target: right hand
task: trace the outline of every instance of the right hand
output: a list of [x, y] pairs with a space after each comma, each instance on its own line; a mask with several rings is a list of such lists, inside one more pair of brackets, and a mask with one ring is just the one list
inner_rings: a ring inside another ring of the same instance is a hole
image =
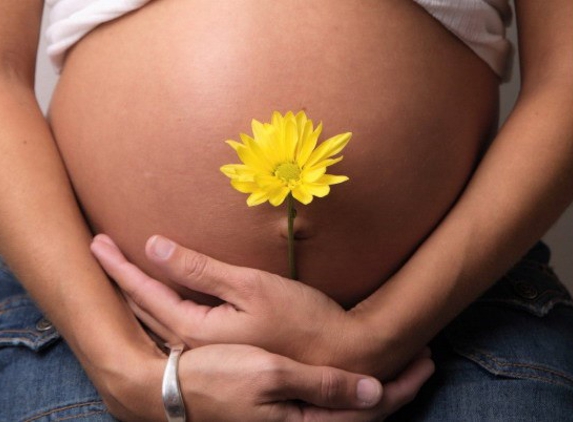
[[[423, 346], [394, 348], [395, 339], [372, 336], [372, 322], [359, 313], [347, 311], [325, 294], [305, 284], [255, 269], [230, 265], [184, 247], [160, 236], [153, 236], [147, 243], [146, 252], [149, 259], [156, 264], [170, 283], [219, 298], [226, 303], [216, 306], [209, 306], [181, 297], [173, 288], [146, 274], [137, 266], [128, 261], [116, 244], [107, 235], [99, 234], [95, 238], [90, 248], [108, 274], [116, 281], [136, 316], [156, 334], [168, 342], [183, 343], [192, 348], [213, 344], [248, 344], [310, 365], [326, 365], [375, 376], [385, 381], [393, 379], [417, 353]], [[375, 325], [380, 333], [390, 332], [391, 321], [380, 327], [380, 321]], [[157, 253], [157, 244], [171, 245], [167, 255]]]
[[[267, 422], [277, 421], [298, 422], [309, 421], [356, 422], [382, 420], [413, 399], [420, 388], [433, 372], [433, 364], [427, 355], [419, 357], [395, 381], [385, 384], [384, 388], [373, 378], [333, 368], [306, 365], [252, 346], [227, 344], [203, 346], [184, 352], [179, 361], [179, 378], [189, 420], [196, 422], [238, 421]], [[117, 396], [103, 398], [113, 415], [125, 422], [164, 421], [163, 408], [160, 399], [160, 382], [166, 359], [155, 360], [155, 364], [147, 366], [153, 373], [146, 376], [132, 378], [132, 383], [116, 390]], [[359, 398], [357, 392], [360, 381], [366, 384], [370, 383], [370, 395], [366, 398]]]
[[[433, 363], [427, 358], [419, 359], [401, 375], [400, 379], [386, 385], [384, 391], [378, 380], [329, 367], [321, 367], [302, 364], [282, 356], [269, 353], [259, 348], [243, 345], [211, 345], [197, 348], [183, 354], [181, 359], [182, 377], [181, 381], [188, 408], [188, 415], [192, 421], [259, 421], [263, 422], [280, 421], [323, 421], [340, 422], [380, 420], [412, 400], [421, 386], [433, 372]], [[368, 395], [361, 399], [357, 394], [359, 383], [367, 384]], [[301, 401], [306, 403], [301, 407]]]

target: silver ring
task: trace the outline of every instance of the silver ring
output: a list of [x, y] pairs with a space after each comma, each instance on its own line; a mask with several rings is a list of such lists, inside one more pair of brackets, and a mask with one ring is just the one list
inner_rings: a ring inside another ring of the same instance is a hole
[[186, 422], [186, 413], [184, 403], [182, 398], [178, 376], [178, 365], [179, 359], [184, 349], [184, 346], [180, 345], [171, 348], [163, 378], [162, 387], [162, 396], [165, 412], [168, 422]]

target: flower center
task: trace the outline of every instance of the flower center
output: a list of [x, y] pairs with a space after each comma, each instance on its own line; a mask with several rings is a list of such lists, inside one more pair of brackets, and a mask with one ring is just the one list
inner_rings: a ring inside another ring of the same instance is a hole
[[291, 163], [283, 163], [278, 165], [274, 173], [276, 177], [278, 177], [283, 180], [287, 182], [299, 178], [301, 170], [297, 164]]

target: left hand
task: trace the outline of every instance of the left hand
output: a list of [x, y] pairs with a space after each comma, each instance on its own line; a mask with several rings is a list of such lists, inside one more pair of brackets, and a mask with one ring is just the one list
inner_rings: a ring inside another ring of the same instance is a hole
[[[309, 364], [327, 365], [379, 376], [375, 369], [381, 365], [380, 345], [368, 345], [368, 326], [357, 315], [347, 311], [323, 293], [307, 285], [266, 272], [227, 264], [183, 247], [163, 237], [153, 236], [146, 244], [146, 256], [160, 268], [170, 281], [196, 291], [220, 298], [225, 303], [213, 307], [182, 299], [173, 289], [143, 273], [139, 268], [127, 261], [119, 249], [107, 235], [97, 235], [92, 244], [92, 250], [108, 274], [119, 284], [136, 315], [154, 331], [165, 339], [180, 339], [190, 347], [221, 343], [248, 344]], [[401, 365], [407, 363], [420, 350], [413, 350], [408, 358], [400, 357]], [[384, 369], [385, 373], [396, 373], [400, 368]]]

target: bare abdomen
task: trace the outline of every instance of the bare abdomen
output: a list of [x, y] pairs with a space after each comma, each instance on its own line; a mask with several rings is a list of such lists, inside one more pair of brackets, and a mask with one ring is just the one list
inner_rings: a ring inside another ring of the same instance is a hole
[[330, 195], [298, 208], [300, 237], [296, 246], [300, 278], [349, 307], [376, 289], [408, 256], [450, 208], [466, 182], [496, 119], [497, 79], [473, 53], [412, 2], [401, 0], [301, 0], [285, 2], [261, 2], [257, 0], [156, 0], [139, 11], [102, 26], [83, 39], [70, 54], [51, 106], [51, 123], [65, 163], [84, 210], [95, 231], [108, 233], [115, 238], [131, 259], [153, 275], [160, 276], [146, 263], [143, 253], [144, 241], [157, 232], [224, 261], [287, 275], [284, 208], [266, 204], [248, 209], [245, 195], [234, 191], [218, 167], [238, 160], [224, 141], [250, 131], [250, 119], [269, 120], [272, 111], [305, 110], [311, 119], [324, 122], [324, 138], [345, 131], [354, 132], [343, 161], [332, 168], [332, 173], [349, 175], [351, 181], [334, 187]]

